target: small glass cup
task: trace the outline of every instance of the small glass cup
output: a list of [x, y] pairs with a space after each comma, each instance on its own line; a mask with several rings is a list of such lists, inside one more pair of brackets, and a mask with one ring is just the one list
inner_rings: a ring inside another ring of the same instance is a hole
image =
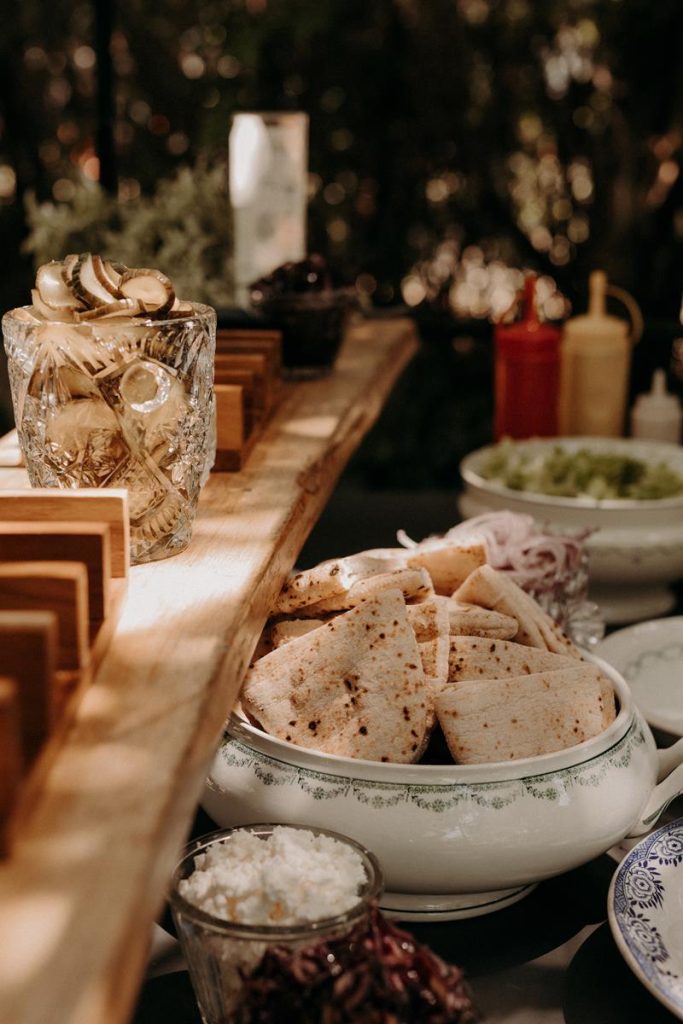
[[522, 586], [574, 643], [583, 648], [591, 649], [605, 636], [605, 622], [598, 605], [588, 598], [589, 572], [589, 561], [587, 553], [583, 551], [577, 565], [557, 574], [554, 581], [549, 585], [546, 579], [538, 588], [531, 583]]
[[190, 540], [201, 486], [211, 459], [216, 314], [211, 307], [194, 303], [192, 314], [162, 320], [104, 317], [78, 323], [38, 320], [30, 306], [12, 310], [3, 317], [2, 324], [16, 426], [31, 486], [64, 488], [103, 487], [128, 488], [132, 562], [137, 563], [164, 558], [185, 549]]
[[173, 876], [170, 897], [171, 907], [179, 939], [188, 964], [190, 976], [204, 1024], [227, 1024], [231, 1021], [238, 1002], [244, 978], [255, 971], [269, 947], [305, 948], [327, 940], [342, 938], [368, 916], [383, 887], [381, 871], [375, 856], [351, 838], [326, 829], [292, 825], [287, 827], [330, 837], [353, 848], [361, 858], [366, 874], [366, 882], [358, 896], [358, 902], [349, 910], [333, 917], [295, 925], [260, 925], [233, 923], [204, 912], [184, 898], [178, 891], [178, 883], [192, 874], [195, 868], [195, 858], [213, 844], [224, 841], [237, 832], [248, 831], [266, 840], [277, 826], [273, 824], [255, 824], [213, 832], [192, 843], [187, 847]]

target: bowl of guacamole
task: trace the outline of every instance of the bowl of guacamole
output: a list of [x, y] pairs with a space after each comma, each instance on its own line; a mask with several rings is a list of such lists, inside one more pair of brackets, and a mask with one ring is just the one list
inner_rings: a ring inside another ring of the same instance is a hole
[[555, 528], [591, 531], [586, 544], [589, 555], [591, 579], [602, 582], [646, 584], [683, 578], [683, 447], [660, 442], [610, 438], [563, 437], [520, 441], [506, 440], [468, 454], [459, 465], [464, 489], [458, 502], [463, 518], [503, 509], [527, 514], [540, 524]]
[[657, 452], [648, 453], [650, 458], [640, 458], [632, 451], [585, 444], [568, 447], [566, 443], [557, 442], [539, 447], [520, 445], [510, 440], [504, 440], [489, 451], [479, 464], [479, 474], [483, 479], [512, 490], [563, 498], [579, 498], [591, 501], [621, 500], [636, 501], [653, 501], [683, 496], [683, 474]]

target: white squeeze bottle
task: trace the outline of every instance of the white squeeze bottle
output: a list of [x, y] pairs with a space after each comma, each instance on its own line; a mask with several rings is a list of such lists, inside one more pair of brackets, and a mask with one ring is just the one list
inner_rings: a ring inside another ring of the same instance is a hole
[[683, 415], [680, 402], [677, 396], [666, 390], [666, 374], [662, 368], [654, 371], [650, 392], [639, 395], [632, 409], [631, 416], [631, 432], [633, 437], [637, 438], [679, 443], [681, 438], [681, 427]]
[[[635, 300], [626, 292], [608, 284], [604, 271], [594, 271], [589, 278], [589, 307], [587, 313], [566, 321], [563, 330], [560, 395], [560, 430], [563, 435], [604, 436], [616, 437], [623, 435], [632, 347], [641, 335], [643, 326], [642, 316]], [[606, 294], [619, 299], [626, 306], [631, 318], [631, 324], [606, 312]]]

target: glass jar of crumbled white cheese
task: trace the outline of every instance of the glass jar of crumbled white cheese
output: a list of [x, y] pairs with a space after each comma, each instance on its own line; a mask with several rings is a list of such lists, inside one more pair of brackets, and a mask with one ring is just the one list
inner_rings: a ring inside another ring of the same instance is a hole
[[189, 845], [175, 872], [170, 897], [173, 914], [204, 1024], [227, 1024], [233, 1017], [244, 978], [255, 970], [270, 947], [302, 948], [345, 935], [366, 917], [382, 891], [382, 877], [376, 858], [352, 839], [324, 829], [266, 824], [245, 826], [212, 833]]

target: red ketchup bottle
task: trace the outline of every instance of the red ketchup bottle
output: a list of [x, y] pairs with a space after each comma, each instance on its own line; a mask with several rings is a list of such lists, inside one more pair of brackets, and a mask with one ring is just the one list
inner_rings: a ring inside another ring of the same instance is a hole
[[539, 321], [536, 308], [536, 276], [528, 275], [525, 280], [522, 319], [510, 325], [498, 324], [494, 333], [495, 357], [495, 412], [494, 431], [496, 440], [506, 437], [517, 439], [556, 436], [558, 432], [558, 415], [560, 368], [560, 331], [548, 324]]

